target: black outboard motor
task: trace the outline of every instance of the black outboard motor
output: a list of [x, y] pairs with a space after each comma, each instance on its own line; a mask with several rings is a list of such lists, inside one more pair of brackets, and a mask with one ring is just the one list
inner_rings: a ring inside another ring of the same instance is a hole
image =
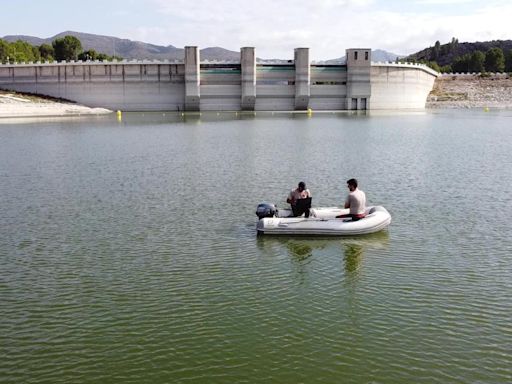
[[257, 215], [259, 219], [261, 219], [265, 217], [274, 217], [277, 213], [277, 209], [275, 205], [270, 203], [261, 203], [257, 206], [256, 215]]

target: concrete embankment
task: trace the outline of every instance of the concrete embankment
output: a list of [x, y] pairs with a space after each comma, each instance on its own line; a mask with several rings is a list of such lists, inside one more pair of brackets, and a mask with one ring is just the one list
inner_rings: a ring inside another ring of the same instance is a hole
[[[475, 75], [442, 75], [436, 79], [433, 89], [427, 99], [426, 108], [512, 108], [512, 76], [503, 74], [486, 77]], [[103, 108], [91, 108], [81, 105], [55, 99], [0, 90], [0, 117], [63, 116], [94, 115], [107, 114], [113, 111]]]
[[59, 100], [24, 94], [5, 91], [0, 91], [0, 118], [43, 116], [67, 116], [90, 115], [101, 115], [113, 112], [104, 108], [91, 108], [84, 106]]
[[312, 64], [309, 58], [309, 48], [294, 48], [294, 59], [286, 62], [257, 63], [255, 47], [241, 47], [240, 61], [224, 62], [201, 61], [198, 46], [186, 46], [184, 61], [132, 61], [112, 62], [88, 61], [84, 62], [20, 63], [0, 65], [0, 88], [17, 92], [42, 94], [74, 101], [83, 105], [126, 111], [215, 111], [278, 111], [305, 110], [322, 111], [412, 109], [422, 109], [438, 73], [424, 65], [407, 63], [385, 63], [371, 62], [371, 48], [346, 49], [347, 64]]
[[426, 104], [427, 108], [512, 108], [512, 79], [510, 75], [504, 74], [491, 75], [487, 77], [474, 74], [475, 75], [442, 75], [436, 79], [433, 89], [429, 95]]

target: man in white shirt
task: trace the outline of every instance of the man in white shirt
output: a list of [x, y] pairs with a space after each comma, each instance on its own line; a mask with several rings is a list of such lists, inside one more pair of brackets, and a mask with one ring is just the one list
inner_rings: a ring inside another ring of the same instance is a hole
[[302, 199], [311, 198], [311, 193], [306, 187], [305, 182], [301, 181], [296, 189], [292, 189], [289, 194], [287, 199], [287, 203], [291, 204], [292, 211], [294, 216], [299, 216], [305, 213], [306, 217], [309, 217], [309, 208], [303, 211], [297, 208], [297, 201]]
[[347, 181], [347, 185], [350, 191], [346, 199], [344, 207], [349, 209], [349, 215], [340, 215], [336, 218], [351, 217], [353, 222], [361, 219], [366, 216], [366, 198], [365, 194], [362, 190], [358, 189], [358, 184], [357, 180], [352, 178]]

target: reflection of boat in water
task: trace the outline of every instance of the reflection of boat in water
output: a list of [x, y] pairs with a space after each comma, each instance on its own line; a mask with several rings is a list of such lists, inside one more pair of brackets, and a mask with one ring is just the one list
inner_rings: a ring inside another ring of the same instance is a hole
[[348, 243], [344, 245], [345, 261], [345, 268], [347, 272], [354, 273], [359, 269], [364, 252], [364, 248], [362, 245], [354, 243]]
[[335, 207], [321, 208], [310, 208], [308, 218], [306, 214], [295, 218], [290, 210], [277, 210], [273, 204], [262, 203], [258, 207], [256, 213], [259, 218], [257, 226], [257, 231], [259, 235], [308, 235], [347, 236], [368, 234], [380, 231], [388, 227], [391, 222], [391, 216], [387, 210], [381, 206], [374, 206], [366, 208], [366, 216], [360, 220], [354, 221], [350, 219], [336, 218], [336, 216], [348, 214], [349, 210]]
[[362, 236], [349, 236], [333, 239], [332, 236], [303, 236], [299, 237], [277, 236], [261, 236], [257, 237], [257, 245], [265, 255], [282, 255], [284, 250], [293, 261], [303, 265], [310, 262], [317, 257], [323, 260], [331, 258], [338, 259], [343, 256], [346, 271], [350, 273], [357, 272], [361, 266], [364, 256], [368, 251], [379, 253], [388, 247], [389, 243], [389, 235], [388, 231], [381, 231], [376, 233]]
[[334, 239], [330, 236], [305, 236], [297, 237], [275, 236], [261, 236], [257, 238], [257, 246], [266, 253], [281, 253], [283, 248], [287, 249], [290, 255], [301, 259], [305, 256], [309, 256], [315, 251], [339, 253], [340, 250], [349, 255], [353, 256], [360, 253], [360, 250], [371, 249], [384, 249], [388, 247], [389, 243], [389, 235], [388, 231], [382, 231], [375, 233], [362, 236], [350, 236]]

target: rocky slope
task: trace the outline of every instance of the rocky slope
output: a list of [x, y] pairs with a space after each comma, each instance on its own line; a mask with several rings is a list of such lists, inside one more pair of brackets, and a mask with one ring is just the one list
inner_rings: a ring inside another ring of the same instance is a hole
[[426, 108], [512, 108], [512, 78], [506, 74], [500, 74], [487, 77], [482, 77], [478, 75], [444, 75], [439, 77], [435, 82], [434, 87], [427, 100]]

